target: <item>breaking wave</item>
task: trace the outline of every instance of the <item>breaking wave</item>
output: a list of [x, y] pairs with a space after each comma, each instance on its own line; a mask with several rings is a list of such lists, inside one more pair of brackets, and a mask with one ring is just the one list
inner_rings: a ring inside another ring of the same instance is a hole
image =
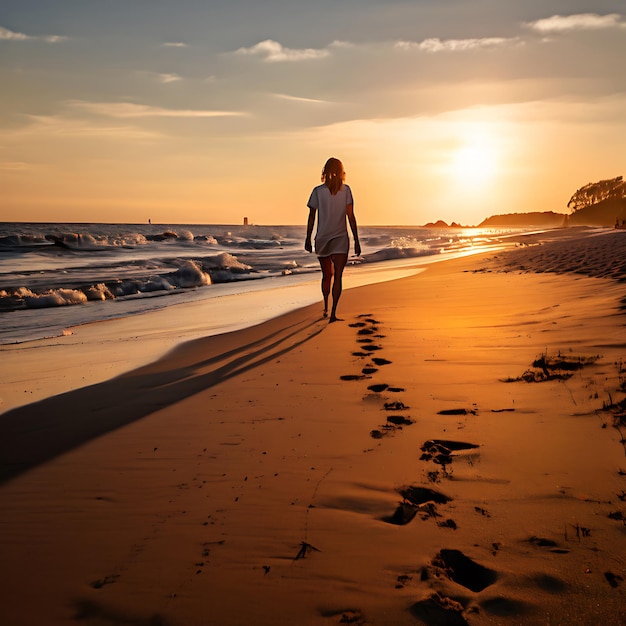
[[[98, 320], [97, 303], [109, 301], [147, 298], [209, 288], [215, 284], [286, 276], [320, 271], [317, 258], [303, 249], [305, 226], [279, 226], [153, 225], [0, 223], [0, 313], [25, 310], [41, 310], [91, 304], [95, 306], [88, 315]], [[416, 227], [361, 227], [360, 231], [363, 255], [349, 259], [350, 265], [424, 257], [497, 238], [503, 231], [469, 233], [460, 229], [427, 229]], [[146, 301], [146, 308], [158, 306], [157, 301]], [[43, 312], [39, 318], [45, 324]], [[15, 317], [11, 323], [20, 324]]]

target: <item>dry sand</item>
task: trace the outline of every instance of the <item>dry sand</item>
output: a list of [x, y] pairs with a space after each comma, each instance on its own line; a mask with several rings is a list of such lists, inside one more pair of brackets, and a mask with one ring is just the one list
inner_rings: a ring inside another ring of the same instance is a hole
[[624, 442], [625, 353], [626, 232], [597, 234], [434, 265], [418, 276], [346, 291], [339, 309], [345, 322], [327, 325], [317, 304], [249, 329], [184, 344], [159, 361], [109, 381], [21, 407], [0, 416], [0, 555], [0, 624], [10, 626], [49, 624], [125, 625], [494, 624], [622, 624], [626, 622], [626, 464]]

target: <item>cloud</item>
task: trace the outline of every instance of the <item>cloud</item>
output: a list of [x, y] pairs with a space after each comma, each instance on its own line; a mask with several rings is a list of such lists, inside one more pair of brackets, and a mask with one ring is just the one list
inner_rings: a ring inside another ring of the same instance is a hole
[[324, 49], [314, 49], [310, 48], [304, 49], [297, 49], [285, 48], [278, 42], [268, 39], [248, 48], [242, 47], [235, 51], [235, 54], [244, 55], [252, 55], [261, 57], [264, 61], [269, 62], [298, 61], [323, 58], [329, 56], [330, 52]]
[[171, 73], [162, 73], [157, 75], [159, 82], [166, 84], [182, 80], [182, 77], [180, 75]]
[[74, 100], [66, 102], [71, 106], [82, 109], [95, 114], [111, 117], [122, 118], [160, 117], [181, 118], [206, 118], [232, 116], [246, 116], [248, 113], [235, 111], [213, 110], [173, 109], [169, 109], [133, 103], [115, 102], [89, 102]]
[[342, 48], [352, 48], [356, 47], [356, 44], [347, 41], [341, 40], [334, 40], [330, 45], [331, 47]]
[[0, 26], [0, 40], [17, 40], [15, 41], [32, 39], [33, 38], [25, 34], [12, 31]]
[[58, 137], [75, 138], [88, 137], [117, 138], [122, 137], [128, 139], [154, 139], [159, 134], [130, 126], [116, 126], [97, 124], [89, 121], [75, 119], [60, 115], [45, 116], [41, 115], [29, 115], [30, 124], [5, 134], [7, 138], [13, 137], [19, 140], [26, 138], [40, 139], [42, 137]]
[[187, 44], [182, 42], [166, 42], [161, 45], [164, 47], [183, 48], [187, 47]]
[[309, 103], [318, 104], [329, 104], [329, 102], [325, 100], [294, 96], [278, 93], [274, 93], [274, 97], [290, 101]]
[[565, 16], [555, 15], [551, 17], [527, 23], [524, 25], [543, 34], [576, 30], [596, 30], [609, 28], [622, 27], [626, 26], [621, 20], [621, 16], [618, 14], [601, 15], [590, 13]]
[[22, 171], [30, 169], [32, 167], [29, 163], [23, 162], [13, 161], [15, 162], [0, 162], [0, 171]]
[[68, 37], [55, 35], [51, 35], [49, 36], [45, 36], [38, 38], [49, 43], [56, 43], [64, 41], [66, 41]]
[[468, 39], [454, 39], [441, 41], [439, 38], [431, 38], [418, 42], [400, 41], [395, 44], [396, 49], [409, 50], [416, 50], [429, 53], [448, 52], [461, 52], [480, 49], [491, 49], [517, 45], [521, 45], [522, 41], [518, 38], [512, 38], [490, 37], [492, 38]]
[[56, 43], [67, 40], [67, 37], [55, 35], [37, 36], [32, 36], [19, 32], [15, 32], [0, 26], [0, 40], [20, 41], [31, 40], [40, 40], [49, 43]]

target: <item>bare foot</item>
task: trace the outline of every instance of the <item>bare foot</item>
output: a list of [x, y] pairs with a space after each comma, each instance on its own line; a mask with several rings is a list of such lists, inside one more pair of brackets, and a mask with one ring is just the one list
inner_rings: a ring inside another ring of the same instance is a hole
[[339, 321], [345, 321], [341, 318], [339, 318], [335, 316], [331, 316], [330, 320], [329, 318], [329, 323], [331, 323]]

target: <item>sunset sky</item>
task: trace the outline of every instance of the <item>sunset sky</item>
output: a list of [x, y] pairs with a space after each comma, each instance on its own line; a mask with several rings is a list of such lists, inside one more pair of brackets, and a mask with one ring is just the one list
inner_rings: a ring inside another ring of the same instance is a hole
[[245, 215], [256, 224], [298, 224], [306, 222], [306, 202], [327, 156], [342, 158], [355, 199], [355, 211], [360, 224], [409, 225], [440, 219], [472, 225], [495, 213], [566, 210], [573, 191], [590, 181], [626, 174], [626, 5], [623, 0], [115, 0], [1, 0], [0, 19], [0, 221], [158, 222], [163, 223], [240, 223]]

